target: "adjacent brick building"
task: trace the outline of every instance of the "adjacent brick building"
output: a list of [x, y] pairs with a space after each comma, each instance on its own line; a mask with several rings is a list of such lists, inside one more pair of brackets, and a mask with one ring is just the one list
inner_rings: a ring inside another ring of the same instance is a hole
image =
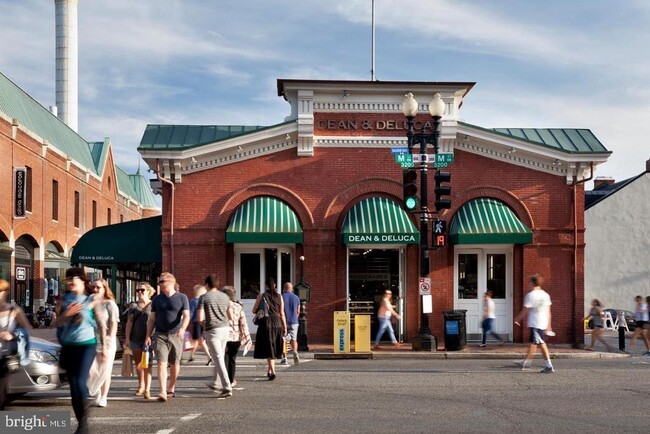
[[60, 278], [63, 270], [70, 265], [70, 251], [80, 237], [94, 227], [123, 222], [159, 214], [152, 191], [141, 187], [148, 184], [141, 172], [129, 175], [115, 165], [110, 139], [89, 143], [0, 72], [0, 204], [0, 277], [11, 282], [12, 290], [11, 299], [28, 310], [36, 309], [47, 300], [46, 289], [52, 290], [62, 284]]
[[[497, 332], [513, 340], [523, 340], [522, 332], [511, 324], [521, 306], [528, 276], [538, 272], [547, 277], [546, 287], [553, 300], [553, 320], [558, 342], [582, 341], [584, 232], [582, 180], [589, 176], [594, 166], [605, 161], [610, 154], [588, 129], [487, 129], [459, 121], [459, 110], [473, 83], [386, 82], [278, 80], [278, 95], [288, 100], [292, 111], [283, 123], [270, 126], [221, 126], [148, 125], [139, 149], [146, 162], [175, 185], [163, 185], [163, 268], [172, 270], [185, 292], [215, 271], [223, 283], [234, 284], [248, 312], [266, 277], [296, 282], [302, 277], [313, 287], [308, 308], [310, 342], [332, 342], [333, 312], [339, 310], [373, 314], [376, 298], [385, 288], [393, 291], [395, 305], [403, 314], [396, 331], [407, 342], [418, 332], [422, 300], [418, 293], [420, 238], [418, 216], [403, 211], [402, 171], [390, 149], [406, 146], [405, 118], [402, 114], [403, 95], [410, 90], [420, 102], [415, 127], [426, 130], [432, 126], [426, 103], [438, 92], [446, 105], [439, 152], [454, 155], [448, 170], [452, 175], [452, 208], [436, 216], [448, 224], [450, 245], [429, 252], [433, 310], [429, 317], [434, 336], [443, 337], [443, 309], [466, 309], [469, 339], [479, 337], [483, 293], [489, 288], [497, 294]], [[432, 197], [434, 178], [429, 176], [429, 193]]]

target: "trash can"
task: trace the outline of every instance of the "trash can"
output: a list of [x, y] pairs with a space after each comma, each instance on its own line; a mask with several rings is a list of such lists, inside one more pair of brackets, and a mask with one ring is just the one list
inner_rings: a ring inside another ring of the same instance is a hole
[[467, 346], [466, 323], [466, 310], [449, 310], [443, 311], [444, 321], [444, 335], [445, 349], [449, 351], [455, 351], [463, 349]]

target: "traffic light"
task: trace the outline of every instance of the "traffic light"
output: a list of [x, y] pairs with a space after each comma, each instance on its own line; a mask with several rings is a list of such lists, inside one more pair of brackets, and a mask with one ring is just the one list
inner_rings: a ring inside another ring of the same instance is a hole
[[417, 171], [414, 169], [405, 169], [403, 172], [403, 188], [404, 208], [408, 211], [414, 210], [417, 206], [417, 195], [418, 191], [417, 182]]
[[449, 183], [451, 180], [451, 173], [447, 172], [442, 172], [437, 169], [434, 177], [435, 181], [435, 206], [436, 212], [440, 212], [443, 209], [447, 209], [451, 208], [451, 199], [445, 196], [451, 196], [451, 185], [441, 185], [444, 183]]

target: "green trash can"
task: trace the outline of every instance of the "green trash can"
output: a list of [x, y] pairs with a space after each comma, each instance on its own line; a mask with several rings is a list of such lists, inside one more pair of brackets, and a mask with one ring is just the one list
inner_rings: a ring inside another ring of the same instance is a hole
[[445, 349], [448, 351], [457, 351], [467, 347], [466, 320], [466, 310], [459, 309], [461, 310], [451, 310], [443, 311], [444, 321], [444, 335]]

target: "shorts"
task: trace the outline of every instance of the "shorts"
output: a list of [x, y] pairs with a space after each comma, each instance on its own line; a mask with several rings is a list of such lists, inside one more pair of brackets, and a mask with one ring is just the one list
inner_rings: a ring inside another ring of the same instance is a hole
[[129, 344], [130, 349], [133, 350], [139, 350], [144, 351], [144, 343], [136, 342], [131, 341]]
[[198, 340], [203, 338], [203, 329], [200, 324], [201, 323], [197, 321], [192, 323], [192, 340]]
[[288, 336], [289, 336], [291, 341], [297, 341], [298, 332], [299, 326], [299, 324], [287, 324]]
[[154, 343], [156, 351], [156, 358], [159, 363], [169, 363], [177, 365], [180, 364], [182, 355], [182, 338], [178, 336], [176, 332], [171, 333], [155, 333]]
[[530, 339], [531, 343], [536, 345], [540, 345], [545, 343], [545, 339], [544, 330], [535, 328], [530, 328]]
[[636, 321], [636, 325], [638, 329], [639, 328], [643, 329], [644, 327], [648, 322], [646, 321]]

